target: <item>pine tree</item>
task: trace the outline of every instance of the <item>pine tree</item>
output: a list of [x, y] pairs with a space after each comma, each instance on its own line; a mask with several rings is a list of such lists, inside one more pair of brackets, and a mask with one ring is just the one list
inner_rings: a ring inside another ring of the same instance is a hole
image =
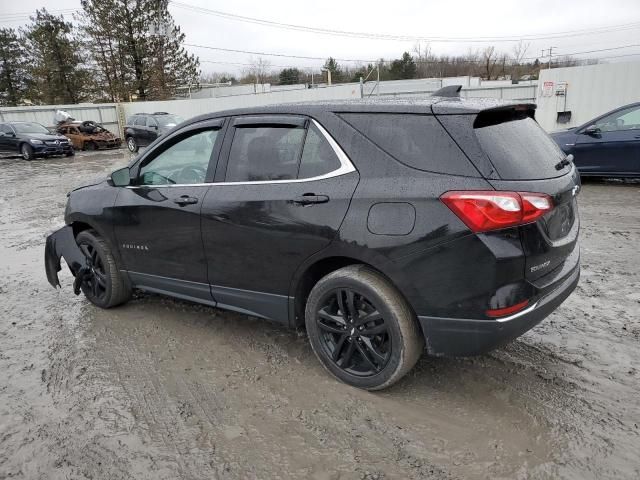
[[326, 61], [324, 65], [323, 69], [331, 72], [332, 83], [336, 83], [342, 81], [342, 71], [340, 66], [336, 60], [332, 57], [329, 57]]
[[296, 84], [301, 83], [300, 78], [302, 74], [299, 69], [295, 68], [286, 68], [280, 71], [279, 78], [279, 83], [282, 85], [292, 85]]
[[417, 69], [416, 63], [413, 58], [408, 52], [404, 52], [401, 58], [393, 61], [390, 68], [390, 72], [392, 79], [411, 79], [416, 77]]
[[27, 54], [15, 30], [10, 28], [0, 28], [0, 105], [14, 106], [20, 104], [24, 99], [29, 86], [29, 78], [27, 70]]
[[91, 50], [99, 73], [98, 77], [104, 93], [114, 101], [129, 100], [134, 96], [141, 100], [164, 99], [171, 98], [180, 87], [192, 87], [198, 85], [199, 71], [199, 61], [192, 55], [188, 54], [182, 46], [185, 36], [175, 24], [168, 10], [168, 0], [81, 0], [83, 29], [91, 40]]
[[66, 22], [62, 16], [57, 17], [44, 10], [36, 10], [36, 15], [30, 18], [32, 23], [25, 28], [23, 32], [32, 61], [29, 68], [33, 80], [32, 89], [33, 99], [49, 104], [66, 103], [77, 103], [86, 99], [88, 94], [89, 72], [84, 68], [81, 58], [81, 45], [73, 36], [73, 27], [70, 22]]

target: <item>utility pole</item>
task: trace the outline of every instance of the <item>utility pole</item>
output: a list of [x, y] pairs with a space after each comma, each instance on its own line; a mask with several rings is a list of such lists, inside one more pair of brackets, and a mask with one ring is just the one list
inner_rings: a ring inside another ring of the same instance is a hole
[[548, 51], [548, 57], [549, 55], [548, 64], [548, 69], [552, 68], [551, 67], [551, 61], [553, 53], [553, 49], [558, 47], [554, 47], [552, 46], [548, 48], [550, 49], [542, 49], [542, 57], [546, 56], [545, 55], [545, 51]]

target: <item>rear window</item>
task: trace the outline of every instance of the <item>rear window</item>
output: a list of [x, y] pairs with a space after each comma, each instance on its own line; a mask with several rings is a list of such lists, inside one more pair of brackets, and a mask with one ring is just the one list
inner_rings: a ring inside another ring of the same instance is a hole
[[434, 116], [410, 114], [349, 114], [345, 113], [340, 116], [380, 148], [400, 162], [408, 166], [419, 170], [466, 176], [478, 176], [478, 173], [449, 135]]
[[474, 124], [474, 131], [482, 149], [489, 158], [501, 179], [510, 180], [527, 180], [551, 178], [561, 176], [569, 172], [569, 167], [558, 171], [555, 167], [565, 156], [558, 146], [538, 124], [534, 119], [525, 114], [491, 113], [479, 114]]

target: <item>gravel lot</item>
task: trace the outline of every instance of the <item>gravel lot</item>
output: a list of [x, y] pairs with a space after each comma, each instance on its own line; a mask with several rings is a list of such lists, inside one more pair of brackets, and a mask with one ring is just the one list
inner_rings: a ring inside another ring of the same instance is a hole
[[302, 332], [291, 331], [249, 317], [142, 293], [124, 307], [101, 311], [71, 292], [72, 276], [64, 269], [61, 291], [49, 287], [43, 269], [44, 236], [62, 224], [67, 190], [86, 179], [112, 170], [128, 161], [128, 153], [100, 152], [65, 158], [25, 162], [15, 157], [0, 160], [0, 478], [57, 479], [227, 479], [268, 478], [333, 479], [570, 478], [575, 479], [640, 478], [640, 184], [608, 181], [586, 183], [579, 198], [582, 227], [582, 279], [575, 293], [547, 320], [508, 347], [474, 359], [422, 359], [415, 370], [391, 390], [373, 394], [345, 386], [329, 378], [315, 358]]

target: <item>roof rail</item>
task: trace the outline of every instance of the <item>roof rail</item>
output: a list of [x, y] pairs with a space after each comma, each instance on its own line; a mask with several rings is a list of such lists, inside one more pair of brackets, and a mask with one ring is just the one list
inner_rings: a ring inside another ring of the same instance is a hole
[[460, 97], [460, 92], [462, 88], [462, 85], [449, 85], [451, 86], [446, 86], [434, 92], [431, 96], [438, 97]]
[[166, 112], [155, 112], [151, 115], [167, 115], [170, 113]]

